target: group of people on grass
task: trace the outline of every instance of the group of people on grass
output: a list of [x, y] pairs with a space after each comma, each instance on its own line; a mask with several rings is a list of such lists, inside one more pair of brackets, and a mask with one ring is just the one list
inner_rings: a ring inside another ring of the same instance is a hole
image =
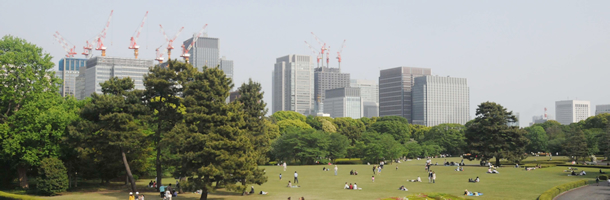
[[344, 188], [344, 189], [355, 190], [362, 190], [362, 188], [358, 188], [356, 183], [353, 184], [351, 183], [348, 184], [346, 181]]
[[354, 170], [351, 170], [350, 173], [350, 175], [358, 175], [358, 172]]
[[145, 198], [145, 197], [142, 193], [140, 196], [139, 192], [136, 192], [135, 195], [135, 197], [132, 191], [131, 193], [130, 191], [129, 196], [129, 200], [144, 200]]

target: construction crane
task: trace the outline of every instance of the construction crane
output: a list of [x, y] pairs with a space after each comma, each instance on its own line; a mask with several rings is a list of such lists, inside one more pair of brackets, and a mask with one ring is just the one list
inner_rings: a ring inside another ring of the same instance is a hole
[[318, 43], [321, 47], [320, 55], [322, 56], [322, 61], [324, 58], [324, 53], [326, 49], [327, 51], [326, 44], [327, 43], [322, 42], [312, 31], [311, 34], [312, 34], [314, 38]]
[[195, 44], [195, 43], [198, 39], [203, 33], [208, 24], [205, 24], [203, 27], [196, 35], [194, 33], [191, 44], [187, 47], [185, 49], [185, 45], [183, 43], [182, 46], [181, 45], [183, 52], [181, 56], [182, 57], [184, 58], [186, 63], [189, 63], [190, 54], [188, 53], [190, 50]]
[[54, 35], [54, 37], [66, 52], [66, 57], [74, 57], [77, 53], [74, 51], [76, 47], [74, 46], [71, 48], [69, 48], [70, 44], [68, 44], [64, 38], [56, 31]]
[[100, 50], [102, 53], [102, 57], [105, 57], [106, 53], [106, 48], [103, 43], [105, 38], [106, 38], [106, 34], [110, 24], [113, 13], [113, 10], [112, 10], [105, 26], [105, 27], [101, 33], [97, 36], [95, 41], [97, 45], [96, 46], [96, 50]]
[[174, 49], [173, 44], [174, 41], [177, 37], [182, 31], [184, 28], [185, 27], [181, 27], [174, 37], [171, 39], [168, 38], [162, 26], [163, 25], [160, 25], [161, 31], [163, 34], [166, 40], [167, 48], [168, 61], [171, 60], [171, 50]]
[[144, 24], [147, 18], [148, 12], [149, 11], [147, 11], [139, 27], [134, 34], [136, 35], [131, 37], [131, 38], [129, 49], [134, 49], [135, 60], [136, 59], [138, 59], [139, 52], [138, 51], [139, 47], [137, 43], [137, 41], [139, 37]]
[[330, 69], [329, 62], [330, 55], [329, 54], [330, 50], [330, 46], [328, 46], [326, 54], [327, 58], [326, 57], [327, 67], [329, 67]]
[[345, 46], [345, 44], [346, 40], [344, 40], [341, 47], [340, 46], [340, 50], [337, 53], [338, 64], [338, 68], [340, 69], [340, 65], [342, 60], [342, 58], [341, 54]]
[[156, 60], [160, 63], [162, 63], [164, 59], [163, 56], [164, 51], [160, 52], [159, 51], [160, 48], [164, 46], [162, 45], [157, 48], [156, 49], [156, 56], [155, 60]]
[[93, 49], [93, 45], [90, 43], [88, 42], [90, 41], [86, 41], [86, 46], [83, 47], [83, 51], [82, 55], [85, 55], [86, 58], [89, 58], [90, 53], [91, 55], [91, 50]]
[[321, 58], [319, 53], [306, 41], [305, 42], [306, 44], [310, 49], [313, 53], [313, 54], [317, 56], [317, 60], [318, 68], [320, 63]]

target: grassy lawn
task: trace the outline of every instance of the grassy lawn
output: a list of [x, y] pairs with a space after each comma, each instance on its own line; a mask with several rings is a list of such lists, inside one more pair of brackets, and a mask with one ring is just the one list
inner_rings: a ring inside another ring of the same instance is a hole
[[[599, 169], [583, 169], [588, 172], [586, 176], [567, 176], [568, 173], [562, 172], [566, 167], [555, 167], [539, 169], [528, 171], [507, 166], [499, 169], [500, 174], [486, 174], [487, 168], [475, 166], [466, 166], [463, 172], [454, 171], [456, 167], [434, 166], [430, 168], [437, 173], [437, 180], [435, 184], [427, 183], [427, 173], [424, 169], [425, 160], [416, 160], [386, 166], [381, 174], [375, 175], [375, 182], [371, 182], [372, 166], [364, 165], [339, 165], [339, 173], [336, 177], [333, 171], [322, 171], [323, 165], [315, 166], [289, 166], [285, 173], [282, 167], [274, 166], [265, 166], [269, 179], [267, 183], [254, 187], [257, 193], [262, 190], [270, 193], [266, 195], [257, 195], [243, 196], [233, 193], [222, 191], [218, 191], [210, 195], [211, 199], [251, 199], [255, 200], [284, 199], [291, 196], [294, 200], [302, 196], [309, 200], [314, 199], [376, 199], [388, 197], [402, 197], [411, 194], [434, 192], [446, 193], [461, 196], [465, 189], [485, 193], [479, 197], [470, 197], [474, 199], [535, 199], [543, 192], [551, 187], [575, 180], [584, 179], [593, 180], [598, 174]], [[102, 190], [89, 190], [85, 189], [81, 192], [68, 192], [60, 196], [44, 198], [49, 199], [128, 199], [128, 187], [115, 184], [115, 187]], [[158, 199], [158, 193], [145, 189], [145, 186], [151, 179], [143, 179], [138, 182], [139, 187], [148, 199]], [[299, 172], [299, 188], [286, 188], [287, 182], [292, 181], [294, 170]], [[346, 182], [355, 183], [363, 189], [359, 191], [342, 189]], [[198, 199], [200, 195], [194, 194], [185, 194], [173, 199]], [[416, 179], [419, 175], [424, 183], [412, 183], [405, 180], [410, 179]], [[468, 179], [477, 177], [481, 179], [481, 183], [468, 183]], [[349, 171], [353, 169], [360, 173], [356, 176], [350, 176]], [[478, 161], [465, 161], [467, 165], [478, 165]], [[173, 178], [164, 179], [164, 183], [176, 183]], [[409, 191], [399, 191], [398, 189], [401, 185], [405, 185]], [[431, 161], [442, 163], [445, 158], [438, 158]], [[460, 161], [460, 158], [449, 158], [448, 161]], [[283, 173], [283, 179], [279, 180], [279, 173]], [[546, 159], [540, 156], [539, 160]], [[527, 160], [536, 159], [532, 157]]]

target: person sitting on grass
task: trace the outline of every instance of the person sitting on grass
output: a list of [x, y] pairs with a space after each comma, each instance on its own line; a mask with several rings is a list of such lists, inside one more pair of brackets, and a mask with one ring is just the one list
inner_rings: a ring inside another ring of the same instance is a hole
[[475, 180], [475, 182], [480, 182], [480, 180], [478, 176], [477, 176]]
[[403, 191], [407, 191], [409, 190], [405, 187], [403, 186], [405, 185], [401, 186], [400, 185], [399, 190]]
[[350, 175], [354, 175], [354, 173], [352, 169], [350, 172]]
[[490, 167], [487, 172], [488, 173], [492, 173], [492, 171]]
[[605, 174], [607, 173], [603, 172], [600, 168], [600, 174]]
[[493, 172], [491, 173], [498, 174], [500, 173], [495, 169], [491, 171]]
[[406, 180], [409, 182], [422, 182], [420, 177], [418, 175], [417, 179], [411, 180]]
[[346, 181], [344, 188], [345, 189], [349, 189], [349, 186], [347, 182]]
[[575, 171], [572, 170], [571, 174], [572, 176], [576, 176], [576, 175]]
[[262, 191], [258, 194], [263, 195], [267, 195], [268, 193], [269, 192]]
[[586, 172], [584, 170], [580, 172], [582, 173], [578, 174], [581, 176], [586, 175]]
[[358, 188], [356, 183], [354, 183], [353, 188], [353, 190], [357, 190], [362, 188]]
[[353, 188], [353, 186], [350, 182], [349, 187], [348, 189], [352, 190]]
[[354, 171], [354, 175], [358, 175], [358, 172], [356, 171]]
[[519, 164], [517, 162], [515, 165], [515, 168], [519, 168]]
[[297, 188], [301, 186], [293, 186], [291, 182], [292, 181], [288, 181], [288, 183], [287, 187], [293, 188]]

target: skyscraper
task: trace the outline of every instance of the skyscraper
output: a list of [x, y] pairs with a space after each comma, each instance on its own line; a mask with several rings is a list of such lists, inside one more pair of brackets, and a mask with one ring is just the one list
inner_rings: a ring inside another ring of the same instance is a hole
[[401, 116], [406, 118], [411, 124], [412, 120], [412, 104], [411, 89], [414, 83], [413, 78], [426, 75], [431, 75], [431, 69], [427, 68], [399, 67], [381, 70], [379, 80], [379, 116]]
[[298, 55], [293, 54], [277, 58], [274, 67], [272, 78], [272, 112], [287, 110], [295, 111], [305, 115], [311, 114], [313, 110], [314, 81], [313, 78], [313, 63], [310, 56], [304, 55]]
[[555, 102], [556, 106], [556, 118], [559, 123], [566, 125], [584, 120], [590, 117], [590, 101], [574, 100], [564, 100]]
[[595, 114], [596, 115], [604, 113], [610, 113], [610, 104], [606, 104], [602, 105], [596, 105], [596, 109]]
[[324, 111], [329, 114], [331, 118], [344, 117], [350, 117], [354, 119], [362, 118], [363, 114], [363, 102], [360, 96], [360, 88], [355, 88], [348, 87], [344, 88], [339, 88], [327, 90], [325, 91], [326, 95], [324, 102]]
[[[204, 37], [199, 37], [195, 43], [195, 44], [189, 51], [190, 56], [189, 62], [201, 72], [203, 66], [213, 67], [217, 67], [220, 63], [219, 38], [213, 38], [207, 37], [206, 33]], [[192, 43], [193, 37], [183, 42], [183, 44], [187, 47]]]
[[85, 98], [89, 96], [93, 93], [102, 93], [100, 84], [114, 77], [122, 78], [129, 77], [134, 80], [135, 88], [133, 89], [145, 89], [143, 83], [143, 76], [148, 73], [149, 67], [153, 66], [153, 60], [134, 59], [126, 58], [98, 57], [87, 59], [86, 69], [83, 81], [84, 85], [81, 98]]
[[81, 58], [62, 58], [58, 64], [59, 70], [56, 76], [61, 79], [62, 79], [62, 83], [60, 89], [60, 94], [64, 97], [69, 95], [71, 96], [75, 96], [76, 90], [76, 79], [79, 75], [79, 69], [85, 66], [87, 59]]
[[361, 92], [361, 95], [364, 102], [373, 102], [378, 103], [379, 101], [379, 87], [375, 80], [371, 80], [357, 79], [352, 79], [350, 82], [350, 87], [353, 87], [360, 88]]
[[[233, 73], [234, 71], [233, 60], [227, 60], [226, 57], [223, 56], [220, 60], [220, 64], [219, 66], [221, 70], [225, 73], [227, 77], [232, 79], [233, 82]], [[232, 83], [236, 84], [235, 82]]]
[[[346, 73], [341, 73], [339, 68], [331, 68], [322, 66], [315, 68], [314, 77], [314, 103], [318, 103], [318, 100], [320, 103], [324, 102], [325, 96], [325, 92], [330, 89], [341, 88], [349, 87], [350, 83], [350, 74]], [[318, 112], [321, 111], [319, 106], [318, 107]]]
[[413, 116], [412, 123], [428, 126], [434, 126], [445, 123], [455, 123], [465, 125], [469, 119], [469, 89], [466, 78], [445, 77], [428, 75], [414, 78], [414, 85], [412, 89], [412, 102]]

